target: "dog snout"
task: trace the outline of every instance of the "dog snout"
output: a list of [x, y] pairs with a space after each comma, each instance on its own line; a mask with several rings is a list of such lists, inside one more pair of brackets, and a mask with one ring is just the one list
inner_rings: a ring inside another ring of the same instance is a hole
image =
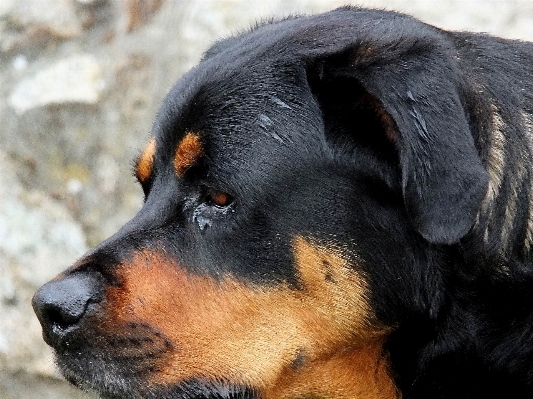
[[97, 277], [86, 275], [71, 275], [60, 279], [53, 280], [40, 287], [33, 297], [32, 302], [33, 307], [42, 327], [44, 340], [50, 345], [55, 348], [61, 347], [61, 345], [69, 342], [86, 315], [91, 304], [100, 302], [101, 298], [99, 291], [99, 282]]

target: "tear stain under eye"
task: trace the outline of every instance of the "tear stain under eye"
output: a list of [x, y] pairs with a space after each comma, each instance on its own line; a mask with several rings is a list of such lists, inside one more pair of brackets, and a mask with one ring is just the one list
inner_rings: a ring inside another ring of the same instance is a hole
[[229, 212], [233, 213], [234, 211], [233, 207], [229, 206], [224, 208], [218, 208], [204, 204], [200, 204], [194, 209], [193, 214], [193, 222], [197, 224], [200, 230], [200, 231], [204, 232], [208, 227], [212, 227], [214, 218], [226, 215]]
[[207, 206], [205, 204], [201, 204], [194, 209], [193, 216], [193, 220], [198, 226], [200, 230], [201, 231], [205, 231], [207, 227], [211, 227], [212, 225], [212, 221], [209, 217], [205, 217], [205, 216], [201, 214], [204, 213], [208, 212]]

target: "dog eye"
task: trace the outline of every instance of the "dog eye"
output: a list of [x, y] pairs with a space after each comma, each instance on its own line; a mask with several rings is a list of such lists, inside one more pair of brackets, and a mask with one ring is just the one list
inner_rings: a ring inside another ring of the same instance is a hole
[[232, 206], [233, 198], [230, 194], [204, 186], [202, 189], [202, 195], [200, 203], [196, 203], [197, 205], [193, 212], [192, 217], [193, 222], [197, 224], [201, 231], [204, 232], [209, 227], [213, 226], [218, 221], [224, 220], [230, 212], [235, 212]]
[[217, 190], [213, 189], [209, 189], [206, 196], [206, 204], [222, 208], [230, 205], [233, 201], [233, 197], [227, 193]]

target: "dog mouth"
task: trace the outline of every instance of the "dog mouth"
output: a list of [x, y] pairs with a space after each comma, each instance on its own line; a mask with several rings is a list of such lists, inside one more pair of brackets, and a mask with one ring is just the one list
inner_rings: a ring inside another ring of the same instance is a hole
[[96, 350], [86, 350], [66, 351], [56, 352], [55, 357], [56, 363], [61, 373], [69, 383], [85, 391], [95, 393], [104, 399], [253, 399], [261, 398], [256, 389], [227, 381], [223, 378], [213, 381], [201, 378], [192, 378], [172, 384], [159, 385], [149, 383], [149, 375], [155, 371], [154, 366], [135, 362], [129, 359], [128, 363], [110, 360], [110, 354], [99, 354]]
[[199, 380], [189, 380], [172, 387], [163, 387], [155, 386], [143, 392], [139, 389], [134, 392], [129, 391], [119, 392], [109, 391], [111, 392], [98, 392], [103, 399], [127, 399], [131, 398], [148, 399], [238, 399], [259, 399], [254, 390], [250, 388], [229, 384], [215, 383]]
[[196, 399], [259, 399], [259, 396], [254, 389], [237, 385], [218, 382], [210, 382], [199, 379], [194, 379], [183, 382], [176, 386], [171, 388], [156, 389], [154, 398], [183, 399], [187, 398]]

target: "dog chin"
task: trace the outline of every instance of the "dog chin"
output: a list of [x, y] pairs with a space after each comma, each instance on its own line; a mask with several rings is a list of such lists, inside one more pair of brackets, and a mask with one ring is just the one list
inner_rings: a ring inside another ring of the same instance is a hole
[[139, 395], [138, 388], [140, 385], [135, 378], [130, 377], [126, 378], [122, 373], [117, 372], [118, 368], [109, 363], [106, 363], [99, 359], [93, 359], [89, 360], [80, 354], [73, 356], [67, 354], [55, 355], [55, 362], [60, 372], [67, 381], [78, 388], [89, 393], [94, 393], [104, 399], [135, 398], [150, 398], [150, 396]]
[[126, 370], [103, 359], [95, 358], [90, 360], [85, 358], [80, 352], [74, 356], [69, 354], [56, 354], [55, 359], [60, 372], [69, 383], [87, 392], [96, 394], [103, 399], [245, 399], [259, 399], [257, 391], [252, 388], [221, 381], [212, 382], [200, 378], [186, 380], [170, 386], [150, 385], [143, 378], [144, 373], [130, 369]]

